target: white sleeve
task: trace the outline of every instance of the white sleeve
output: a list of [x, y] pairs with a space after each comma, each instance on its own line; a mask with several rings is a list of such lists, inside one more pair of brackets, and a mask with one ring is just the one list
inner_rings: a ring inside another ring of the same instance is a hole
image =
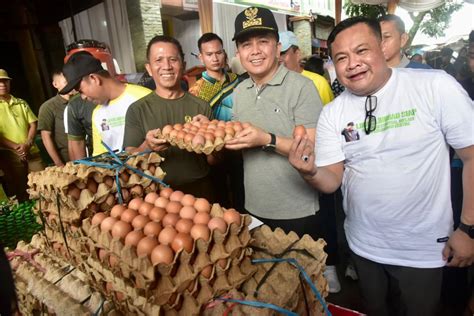
[[330, 165], [339, 162], [344, 161], [345, 157], [342, 148], [340, 131], [337, 130], [337, 124], [333, 109], [329, 106], [325, 106], [322, 111], [317, 125], [316, 134], [316, 146], [315, 150], [316, 158], [316, 165], [319, 167]]
[[63, 118], [64, 116], [63, 122], [64, 120], [64, 125], [65, 133], [68, 134], [68, 106], [66, 106], [64, 111], [64, 115]]
[[440, 91], [437, 100], [437, 120], [448, 144], [455, 149], [459, 149], [474, 145], [474, 104], [467, 93], [463, 88], [451, 75], [443, 74], [436, 82], [435, 90]]

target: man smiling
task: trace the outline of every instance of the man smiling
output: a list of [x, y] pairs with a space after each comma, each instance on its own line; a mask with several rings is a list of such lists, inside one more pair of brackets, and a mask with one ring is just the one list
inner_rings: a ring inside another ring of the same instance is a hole
[[[346, 235], [358, 273], [360, 286], [370, 315], [388, 315], [393, 312], [405, 315], [435, 315], [440, 294], [443, 265], [466, 266], [474, 262], [474, 200], [471, 193], [474, 185], [474, 141], [472, 130], [473, 104], [457, 82], [442, 71], [389, 68], [385, 61], [380, 26], [377, 21], [361, 17], [347, 19], [337, 25], [328, 38], [330, 54], [334, 62], [338, 79], [347, 89], [323, 110], [317, 126], [318, 130], [316, 156], [313, 142], [306, 137], [296, 137], [288, 159], [305, 180], [318, 190], [329, 193], [342, 186], [346, 216], [345, 225]], [[464, 188], [465, 198], [460, 226], [454, 232], [450, 196], [449, 153], [447, 144], [453, 147], [464, 162]], [[347, 139], [340, 133], [349, 125], [354, 125], [360, 133], [356, 139]], [[309, 160], [303, 161], [301, 156], [310, 156]]]

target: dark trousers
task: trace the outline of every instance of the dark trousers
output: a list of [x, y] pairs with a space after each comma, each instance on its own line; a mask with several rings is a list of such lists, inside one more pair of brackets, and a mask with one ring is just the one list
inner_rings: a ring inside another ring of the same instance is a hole
[[336, 210], [339, 206], [342, 210], [342, 201], [340, 198], [340, 189], [334, 193], [330, 194], [324, 194], [320, 193], [319, 201], [320, 205], [320, 211], [319, 211], [324, 232], [325, 240], [327, 244], [325, 250], [328, 255], [326, 263], [328, 265], [335, 265], [339, 263], [338, 240], [336, 217]]
[[359, 284], [367, 309], [368, 316], [386, 316], [391, 315], [402, 316], [433, 316], [438, 311], [442, 279], [442, 268], [414, 268], [376, 263], [352, 253], [352, 257], [359, 277]]

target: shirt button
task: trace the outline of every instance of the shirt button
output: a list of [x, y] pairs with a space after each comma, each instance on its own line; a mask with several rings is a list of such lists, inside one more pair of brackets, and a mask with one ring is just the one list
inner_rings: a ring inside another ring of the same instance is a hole
[[260, 99], [262, 97], [258, 96], [257, 95], [257, 99]]

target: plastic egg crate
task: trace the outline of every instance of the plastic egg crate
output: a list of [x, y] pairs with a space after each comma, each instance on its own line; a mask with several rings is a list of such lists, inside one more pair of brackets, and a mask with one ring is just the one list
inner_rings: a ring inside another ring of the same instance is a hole
[[[58, 207], [60, 208], [62, 221], [72, 223], [77, 226], [81, 225], [81, 220], [94, 214], [99, 210], [106, 211], [118, 202], [117, 185], [115, 181], [115, 174], [113, 170], [68, 162], [64, 167], [48, 167], [43, 171], [30, 173], [28, 183], [30, 196], [38, 200], [35, 208], [37, 212], [42, 212], [47, 221], [50, 214], [58, 215]], [[127, 169], [122, 169], [120, 175], [121, 192], [125, 203], [135, 197], [140, 197], [149, 192], [156, 191], [160, 185]], [[159, 166], [163, 159], [156, 152], [144, 155], [136, 156], [128, 160], [127, 164], [161, 180], [164, 178], [165, 174]]]
[[168, 141], [172, 145], [191, 152], [202, 153], [208, 155], [215, 151], [220, 151], [224, 146], [226, 141], [232, 139], [237, 132], [243, 129], [241, 122], [229, 122], [213, 120], [205, 123], [197, 122], [190, 122], [183, 124], [166, 125], [157, 133], [156, 137], [164, 139]]

